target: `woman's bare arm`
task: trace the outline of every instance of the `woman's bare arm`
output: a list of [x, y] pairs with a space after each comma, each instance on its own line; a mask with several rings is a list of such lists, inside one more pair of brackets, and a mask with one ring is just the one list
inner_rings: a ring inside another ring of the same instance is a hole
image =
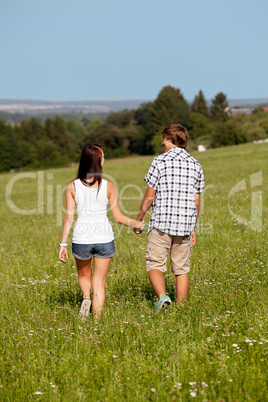
[[[70, 182], [67, 187], [66, 192], [66, 212], [63, 226], [61, 244], [66, 244], [67, 242], [68, 236], [73, 223], [74, 218], [75, 204], [75, 193], [74, 186], [73, 182]], [[67, 261], [68, 259], [68, 252], [66, 247], [64, 247], [60, 246], [59, 258], [62, 262], [66, 263], [65, 258], [65, 256]]]
[[113, 216], [115, 221], [126, 226], [132, 227], [138, 229], [143, 229], [144, 224], [140, 221], [135, 220], [124, 215], [122, 213], [119, 206], [118, 201], [118, 197], [115, 185], [111, 182], [108, 182], [107, 194], [110, 204]]

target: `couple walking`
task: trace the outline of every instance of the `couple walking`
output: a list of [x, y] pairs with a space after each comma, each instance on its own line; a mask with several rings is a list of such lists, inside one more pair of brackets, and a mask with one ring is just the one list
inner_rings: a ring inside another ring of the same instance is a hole
[[[146, 267], [149, 279], [158, 298], [157, 307], [160, 309], [171, 304], [171, 299], [166, 294], [164, 275], [168, 253], [170, 252], [172, 270], [176, 279], [176, 300], [181, 303], [188, 298], [191, 248], [195, 243], [195, 227], [199, 211], [200, 195], [204, 188], [204, 177], [202, 168], [198, 161], [187, 153], [186, 148], [189, 137], [186, 129], [177, 123], [167, 127], [163, 132], [163, 140], [162, 144], [165, 148], [165, 153], [155, 157], [145, 177], [147, 188], [143, 198], [137, 220], [132, 219], [122, 214], [119, 207], [117, 193], [114, 183], [102, 179], [102, 170], [105, 159], [102, 146], [96, 145], [88, 145], [83, 149], [80, 160], [77, 179], [68, 184], [66, 192], [66, 209], [59, 255], [60, 260], [65, 263], [68, 258], [67, 240], [74, 218], [75, 205], [77, 209], [77, 220], [74, 228], [72, 242], [72, 252], [75, 258], [78, 272], [78, 283], [83, 295], [83, 301], [79, 312], [84, 320], [89, 314], [91, 303], [91, 288], [93, 293], [92, 304], [93, 315], [99, 317], [103, 309], [105, 300], [105, 283], [111, 258], [115, 255], [114, 236], [110, 223], [107, 217], [107, 206], [109, 202], [115, 222], [134, 228], [134, 233], [139, 234], [143, 231], [145, 226], [143, 218], [151, 206], [151, 216], [148, 232], [148, 240], [146, 252]], [[91, 268], [92, 258], [94, 263], [94, 270], [93, 277]]]

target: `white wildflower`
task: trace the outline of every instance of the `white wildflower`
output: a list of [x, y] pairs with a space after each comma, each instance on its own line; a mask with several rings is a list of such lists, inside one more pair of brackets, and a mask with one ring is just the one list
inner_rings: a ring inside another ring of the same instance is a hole
[[195, 388], [197, 386], [196, 382], [189, 382], [189, 385], [193, 386]]

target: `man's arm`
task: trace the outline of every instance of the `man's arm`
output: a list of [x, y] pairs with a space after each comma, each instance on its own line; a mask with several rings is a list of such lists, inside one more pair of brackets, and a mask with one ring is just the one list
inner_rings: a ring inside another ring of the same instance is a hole
[[[195, 199], [197, 214], [197, 219], [198, 219], [199, 216], [200, 204], [201, 193], [195, 193]], [[192, 242], [191, 244], [193, 247], [196, 241], [195, 232], [195, 227], [192, 233]], [[196, 221], [197, 224], [197, 220], [196, 219]]]
[[[155, 190], [150, 187], [148, 185], [145, 193], [141, 204], [139, 213], [137, 219], [137, 221], [142, 221], [142, 220], [144, 216], [151, 206], [153, 202], [155, 196], [156, 190]], [[136, 231], [134, 228], [135, 233], [139, 235], [140, 231]]]
[[197, 214], [197, 220], [199, 216], [200, 204], [201, 193], [196, 193], [195, 195], [195, 199]]
[[155, 196], [156, 190], [155, 190], [148, 186], [144, 195], [141, 205], [139, 213], [137, 219], [140, 222], [148, 210], [151, 206], [153, 202]]

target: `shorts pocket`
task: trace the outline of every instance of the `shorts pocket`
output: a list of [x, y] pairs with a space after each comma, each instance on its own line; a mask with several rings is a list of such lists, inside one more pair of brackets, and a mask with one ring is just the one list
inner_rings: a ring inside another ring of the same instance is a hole
[[147, 246], [145, 254], [146, 259], [152, 259], [153, 254], [154, 256], [154, 251], [155, 247], [151, 245], [149, 246]]

